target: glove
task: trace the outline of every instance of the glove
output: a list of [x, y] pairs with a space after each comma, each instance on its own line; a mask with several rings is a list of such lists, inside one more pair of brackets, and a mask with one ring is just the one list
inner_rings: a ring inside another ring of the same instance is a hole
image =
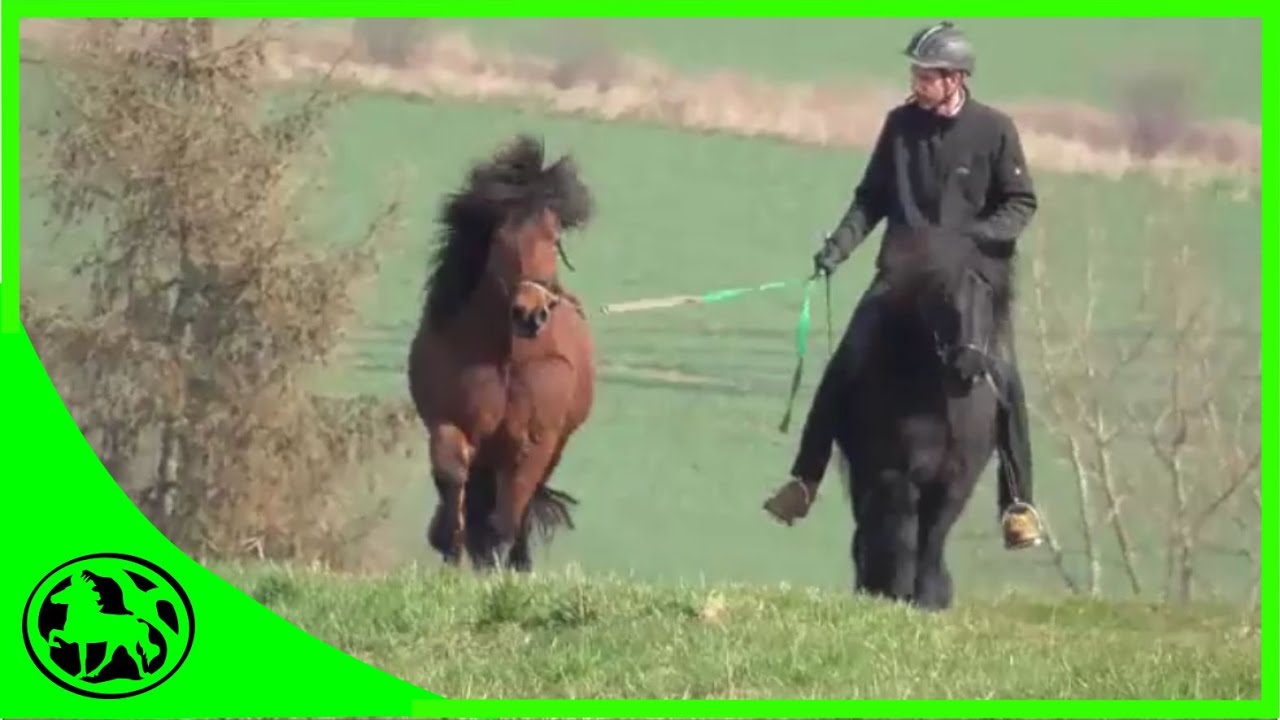
[[813, 259], [815, 276], [827, 276], [834, 272], [834, 271], [841, 261], [840, 252], [828, 237]]

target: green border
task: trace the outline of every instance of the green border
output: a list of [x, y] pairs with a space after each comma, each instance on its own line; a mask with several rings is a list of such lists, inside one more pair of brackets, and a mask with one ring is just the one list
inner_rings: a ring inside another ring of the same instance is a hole
[[[59, 399], [18, 320], [19, 148], [18, 117], [18, 19], [23, 17], [156, 16], [316, 17], [385, 16], [764, 16], [901, 15], [902, 5], [880, 2], [851, 6], [831, 0], [792, 0], [784, 4], [718, 0], [693, 7], [681, 2], [614, 0], [608, 12], [592, 12], [593, 0], [514, 3], [464, 2], [420, 3], [367, 0], [357, 4], [278, 0], [271, 2], [117, 2], [8, 0], [2, 3], [3, 198], [0, 300], [0, 371], [4, 376], [3, 473], [9, 493], [0, 542], [6, 553], [0, 614], [3, 691], [0, 695], [0, 716], [106, 718], [291, 716], [578, 717], [943, 717], [1253, 718], [1278, 716], [1276, 647], [1277, 531], [1274, 511], [1263, 515], [1262, 700], [1247, 701], [878, 701], [856, 702], [783, 700], [695, 701], [444, 700], [367, 665], [300, 631], [181, 553], [150, 525], [103, 469]], [[49, 683], [28, 658], [19, 634], [27, 592], [51, 569], [76, 556], [97, 552], [127, 552], [150, 559], [172, 573], [190, 594], [202, 630], [182, 670], [155, 690], [133, 698], [104, 701], [77, 697]], [[1274, 181], [1263, 184], [1262, 307], [1263, 389], [1263, 506], [1272, 509], [1277, 499], [1274, 455], [1276, 432], [1276, 280], [1277, 190]], [[1190, 3], [1126, 3], [1123, 16], [1202, 16], [1267, 17], [1260, 3], [1217, 3], [1211, 14]], [[1271, 25], [1263, 22], [1264, 168], [1269, 180], [1277, 165], [1270, 129], [1276, 118], [1274, 54], [1267, 42]], [[1097, 1], [1047, 4], [1032, 9], [1010, 4], [1007, 9], [1020, 16], [1104, 16], [1121, 14]], [[997, 15], [1007, 4], [992, 0], [966, 3], [963, 14]], [[57, 483], [58, 511], [49, 511], [45, 489]], [[74, 533], [61, 530], [77, 520], [92, 532]]]

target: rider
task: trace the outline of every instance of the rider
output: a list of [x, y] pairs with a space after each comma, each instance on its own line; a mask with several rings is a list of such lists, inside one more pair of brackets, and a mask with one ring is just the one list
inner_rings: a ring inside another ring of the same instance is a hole
[[[912, 93], [905, 103], [889, 112], [847, 212], [814, 257], [815, 271], [829, 276], [884, 218], [891, 225], [923, 226], [928, 224], [959, 228], [989, 257], [1007, 258], [1037, 209], [1037, 198], [1014, 123], [1008, 116], [973, 98], [966, 83], [976, 63], [969, 39], [950, 22], [939, 22], [915, 32], [904, 52], [911, 62]], [[878, 275], [857, 306], [842, 343], [826, 368], [809, 413], [789, 481], [764, 504], [767, 511], [788, 525], [808, 514], [831, 454], [839, 393], [836, 388], [857, 372], [876, 319], [876, 300], [884, 288]], [[1006, 547], [1026, 547], [1040, 543], [1041, 530], [1037, 512], [1029, 503], [1009, 497], [1002, 487], [999, 500]], [[1008, 333], [1000, 333], [1001, 366], [1020, 386]], [[979, 361], [962, 350], [951, 360], [961, 371], [978, 372]], [[1022, 403], [1021, 393], [1015, 393], [1014, 402]], [[1025, 419], [1025, 406], [1016, 409]]]

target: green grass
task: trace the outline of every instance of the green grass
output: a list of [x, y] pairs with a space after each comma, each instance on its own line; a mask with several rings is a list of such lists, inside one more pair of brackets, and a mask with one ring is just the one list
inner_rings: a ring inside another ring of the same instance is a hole
[[945, 615], [918, 613], [897, 605], [828, 592], [771, 586], [638, 583], [620, 576], [583, 577], [573, 573], [520, 577], [497, 575], [484, 579], [415, 568], [380, 577], [339, 576], [259, 565], [235, 567], [217, 565], [213, 570], [305, 631], [369, 663], [431, 691], [452, 698], [763, 697], [859, 699], [870, 698], [989, 698], [1226, 699], [1258, 697], [1260, 681], [1257, 638], [1246, 618], [1219, 607], [1158, 608], [1140, 604], [1009, 596], [967, 605]]
[[[1115, 107], [1126, 72], [1131, 69], [1177, 68], [1193, 80], [1192, 112], [1204, 117], [1228, 117], [1261, 122], [1261, 25], [1254, 18], [954, 18], [971, 36], [979, 53], [974, 89], [983, 98], [1000, 102], [1019, 100], [1079, 101], [1105, 108]], [[900, 52], [913, 32], [938, 18], [850, 18], [592, 18], [590, 22], [532, 18], [492, 18], [436, 21], [442, 26], [463, 26], [483, 43], [558, 56], [579, 47], [609, 46], [654, 57], [691, 73], [730, 68], [779, 81], [818, 82], [870, 81], [905, 86], [907, 75]]]
[[[799, 277], [807, 272], [816, 241], [842, 211], [864, 160], [863, 155], [754, 139], [685, 133], [666, 128], [606, 124], [482, 106], [407, 101], [392, 95], [366, 95], [335, 116], [330, 132], [331, 167], [308, 220], [319, 242], [339, 244], [355, 237], [400, 170], [412, 170], [406, 207], [411, 231], [385, 256], [379, 281], [364, 304], [348, 357], [323, 384], [330, 392], [368, 391], [404, 397], [403, 360], [416, 317], [429, 244], [425, 233], [440, 197], [458, 183], [467, 165], [519, 130], [545, 134], [552, 152], [574, 151], [599, 199], [599, 218], [586, 234], [567, 243], [576, 271], [565, 279], [589, 305]], [[592, 319], [602, 365], [598, 403], [591, 421], [571, 445], [554, 483], [579, 497], [578, 527], [536, 558], [541, 569], [576, 563], [591, 572], [628, 572], [646, 580], [784, 581], [839, 589], [848, 585], [851, 518], [836, 481], [828, 483], [811, 518], [789, 530], [766, 521], [759, 503], [785, 476], [799, 431], [777, 433], [794, 358], [792, 335], [800, 298], [795, 292], [758, 295], [720, 306]], [[1039, 174], [1043, 208], [1026, 242], [1081, 248], [1089, 229], [1103, 229], [1109, 295], [1102, 303], [1104, 325], [1126, 326], [1124, 298], [1143, 253], [1158, 249], [1159, 238], [1141, 238], [1146, 218], [1184, 205], [1193, 210], [1226, 292], [1256, 284], [1259, 228], [1256, 207], [1210, 193], [1175, 198], [1142, 177], [1119, 181]], [[1061, 586], [1045, 554], [1004, 552], [995, 527], [994, 480], [984, 481], [954, 534], [949, 557], [962, 603], [1015, 587], [1055, 590]], [[65, 293], [69, 285], [68, 257], [91, 236], [92, 228], [54, 244], [40, 225], [43, 204], [27, 200], [23, 211], [22, 266], [25, 288]], [[434, 499], [421, 446], [395, 469], [405, 484], [391, 522], [391, 547], [402, 557], [428, 561], [421, 534]], [[1035, 429], [1040, 502], [1062, 532], [1072, 570], [1082, 571], [1070, 480], [1048, 436]], [[868, 279], [874, 241], [844, 266], [833, 283], [836, 333]], [[1203, 563], [1208, 590], [1236, 596], [1251, 580], [1247, 562], [1225, 550]], [[1164, 576], [1158, 541], [1167, 524], [1158, 510], [1134, 516], [1145, 577], [1154, 584]], [[803, 413], [826, 349], [819, 302], [809, 370], [796, 409]], [[1107, 590], [1122, 591], [1121, 573], [1108, 546]], [[1075, 264], [1065, 262], [1053, 271], [1066, 289], [1072, 289]], [[1213, 539], [1225, 548], [1240, 545], [1239, 531], [1228, 528]], [[1028, 358], [1023, 361], [1033, 400], [1039, 387]]]

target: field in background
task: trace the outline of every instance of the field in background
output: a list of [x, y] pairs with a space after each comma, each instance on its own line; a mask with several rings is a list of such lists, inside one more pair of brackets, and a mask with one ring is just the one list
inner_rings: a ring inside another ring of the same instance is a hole
[[[427, 252], [427, 226], [439, 197], [455, 184], [468, 163], [517, 130], [544, 133], [552, 152], [575, 152], [599, 197], [599, 219], [586, 235], [569, 240], [568, 251], [578, 271], [565, 278], [592, 307], [613, 301], [802, 277], [817, 236], [842, 210], [862, 156], [755, 140], [551, 117], [474, 105], [432, 103], [376, 94], [362, 97], [332, 119], [328, 187], [306, 220], [322, 239], [339, 244], [356, 236], [373, 205], [401, 177], [408, 178], [409, 231], [384, 260], [380, 280], [363, 306], [363, 325], [350, 339], [348, 357], [321, 380], [327, 392], [403, 393], [402, 360], [416, 317]], [[618, 571], [650, 579], [708, 578], [744, 581], [787, 581], [839, 587], [848, 583], [849, 518], [838, 483], [828, 484], [816, 512], [801, 526], [785, 530], [768, 522], [758, 505], [784, 476], [799, 428], [785, 438], [776, 431], [794, 358], [792, 336], [800, 298], [795, 291], [749, 297], [723, 306], [595, 318], [604, 377], [595, 416], [566, 457], [555, 484], [581, 498], [578, 532], [563, 535], [543, 561], [545, 568], [577, 563], [592, 571]], [[1143, 236], [1148, 216], [1191, 202], [1218, 264], [1209, 270], [1225, 288], [1248, 292], [1246, 277], [1256, 277], [1258, 220], [1254, 206], [1211, 194], [1171, 198], [1154, 183], [1040, 175], [1044, 207], [1026, 243], [1084, 249], [1090, 232], [1105, 232], [1097, 247], [1105, 257], [1103, 323], [1121, 333], [1134, 330], [1123, 312], [1142, 255], [1162, 240]], [[1008, 554], [1000, 548], [994, 521], [993, 484], [986, 481], [958, 529], [951, 553], [960, 594], [985, 593], [1008, 585], [1053, 590], [1061, 585], [1043, 553]], [[421, 447], [393, 469], [406, 483], [388, 531], [391, 557], [426, 559], [421, 536], [431, 497]], [[1073, 486], [1043, 433], [1037, 433], [1038, 483], [1045, 508], [1062, 528], [1067, 556], [1078, 572], [1079, 542], [1069, 533]], [[22, 271], [30, 290], [69, 280], [63, 246], [38, 243], [39, 204], [28, 203]], [[833, 284], [836, 333], [869, 276], [871, 245], [843, 267]], [[1238, 594], [1250, 581], [1247, 562], [1230, 554], [1235, 538], [1227, 536], [1220, 560], [1207, 570], [1215, 590]], [[1081, 268], [1059, 249], [1053, 275], [1068, 289]], [[821, 304], [810, 349], [816, 359], [826, 352]], [[1153, 544], [1164, 520], [1157, 514], [1135, 520]], [[1021, 342], [1033, 400], [1038, 392], [1031, 348]], [[820, 365], [813, 362], [797, 404], [806, 407]], [[1143, 562], [1153, 580], [1163, 571], [1158, 557]]]
[[[1260, 23], [1251, 18], [953, 18], [975, 41], [979, 58], [973, 89], [981, 97], [995, 101], [1073, 101], [1111, 110], [1125, 99], [1125, 84], [1140, 73], [1168, 69], [1183, 75], [1192, 83], [1192, 110], [1196, 116], [1260, 122]], [[653, 57], [682, 71], [696, 73], [735, 69], [758, 79], [788, 82], [867, 82], [895, 88], [904, 88], [907, 76], [900, 53], [912, 31], [938, 18], [454, 18], [431, 20], [432, 30], [464, 29], [482, 44], [564, 58], [606, 52], [632, 53]], [[345, 26], [344, 20], [302, 20], [303, 26]]]

